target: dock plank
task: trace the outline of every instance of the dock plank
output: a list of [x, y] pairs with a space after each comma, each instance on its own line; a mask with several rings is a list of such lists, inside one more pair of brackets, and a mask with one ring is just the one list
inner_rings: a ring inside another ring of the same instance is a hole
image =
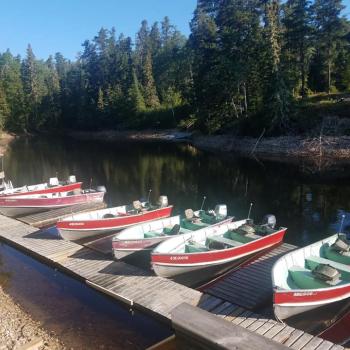
[[[295, 249], [296, 247], [289, 244], [283, 243], [255, 259], [235, 270], [225, 275], [222, 279], [218, 279], [215, 283], [204, 287], [203, 291], [208, 294], [219, 297], [225, 300], [241, 306], [245, 308], [253, 311], [262, 306], [270, 300], [272, 296], [272, 292], [271, 269], [276, 260], [281, 256], [290, 251]], [[245, 288], [241, 288], [243, 284]]]

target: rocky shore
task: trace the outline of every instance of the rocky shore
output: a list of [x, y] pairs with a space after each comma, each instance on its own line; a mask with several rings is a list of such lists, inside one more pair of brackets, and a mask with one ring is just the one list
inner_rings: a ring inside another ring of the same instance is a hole
[[0, 285], [0, 350], [19, 350], [28, 348], [31, 345], [30, 349], [47, 350], [62, 350], [66, 348], [55, 335], [50, 334], [41, 327], [40, 323], [32, 319], [30, 315], [25, 312], [8, 294], [7, 295]]

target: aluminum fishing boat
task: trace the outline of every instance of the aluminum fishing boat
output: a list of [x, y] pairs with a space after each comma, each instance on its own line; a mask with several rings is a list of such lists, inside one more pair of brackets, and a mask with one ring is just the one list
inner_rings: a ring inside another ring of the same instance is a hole
[[272, 271], [272, 278], [274, 290], [274, 313], [277, 318], [297, 328], [303, 329], [310, 333], [318, 334], [349, 312], [350, 304], [350, 243], [344, 234], [336, 234], [307, 246], [288, 253], [279, 259], [275, 264]]
[[56, 178], [50, 178], [48, 183], [44, 183], [33, 185], [18, 187], [13, 187], [12, 183], [11, 181], [3, 182], [3, 187], [0, 192], [0, 196], [11, 196], [15, 195], [16, 196], [25, 195], [53, 193], [62, 192], [68, 192], [78, 190], [82, 187], [82, 182], [76, 182], [75, 176], [70, 176], [67, 181], [61, 182]]
[[241, 220], [216, 226], [213, 226], [172, 238], [158, 245], [153, 251], [151, 257], [153, 269], [158, 276], [178, 279], [178, 276], [189, 274], [190, 277], [197, 275], [197, 277], [204, 273], [211, 274], [211, 278], [220, 273], [239, 264], [248, 258], [264, 250], [282, 242], [286, 228], [274, 229], [275, 220], [273, 216], [269, 216], [265, 224], [261, 225], [254, 225], [250, 219]]
[[168, 206], [168, 200], [166, 196], [161, 196], [156, 206], [151, 205], [147, 202], [134, 201], [132, 205], [126, 205], [78, 214], [75, 214], [64, 218], [57, 222], [57, 227], [61, 237], [64, 239], [73, 241], [105, 233], [109, 234], [113, 232], [129, 226], [170, 216], [172, 211], [173, 206]]
[[217, 225], [230, 222], [232, 221], [233, 217], [227, 217], [227, 210], [226, 205], [217, 205], [214, 211], [205, 212], [204, 210], [199, 210], [194, 212], [190, 209], [185, 210], [185, 217], [181, 219], [180, 216], [176, 216], [149, 222], [128, 228], [122, 231], [113, 238], [112, 245], [114, 255], [118, 260], [136, 252], [153, 249], [156, 245], [174, 236], [179, 235], [198, 230], [211, 225]]
[[90, 202], [102, 202], [105, 192], [93, 190], [83, 190], [76, 194], [73, 192], [64, 192], [40, 194], [36, 194], [16, 196], [8, 196], [0, 197], [0, 213], [11, 217], [24, 215], [33, 213], [43, 211]]

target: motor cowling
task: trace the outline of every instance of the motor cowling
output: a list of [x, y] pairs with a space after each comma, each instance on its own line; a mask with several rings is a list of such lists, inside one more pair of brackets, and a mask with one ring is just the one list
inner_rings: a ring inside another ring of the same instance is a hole
[[68, 178], [68, 183], [76, 183], [76, 176], [74, 175], [70, 175]]
[[158, 200], [158, 204], [161, 208], [169, 206], [168, 205], [168, 197], [163, 195], [161, 195]]
[[59, 181], [57, 177], [52, 177], [54, 178], [50, 178], [49, 181], [49, 185], [52, 186], [57, 186], [59, 185]]
[[227, 216], [227, 206], [224, 204], [220, 204], [216, 205], [214, 210], [215, 214], [217, 220], [222, 220], [226, 218]]
[[106, 193], [107, 191], [105, 186], [97, 186], [96, 189], [99, 193], [100, 192]]
[[264, 216], [262, 221], [262, 225], [264, 225], [270, 227], [272, 229], [274, 229], [276, 225], [276, 218], [275, 216], [271, 214], [268, 214]]

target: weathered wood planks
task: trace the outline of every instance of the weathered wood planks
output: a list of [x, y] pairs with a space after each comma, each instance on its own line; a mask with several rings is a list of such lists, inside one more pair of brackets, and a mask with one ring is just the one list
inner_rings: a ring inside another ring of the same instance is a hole
[[272, 297], [272, 289], [271, 270], [274, 263], [280, 256], [296, 248], [295, 246], [284, 243], [266, 252], [258, 258], [253, 260], [237, 269], [227, 274], [222, 278], [202, 289], [204, 292], [233, 303], [253, 311], [270, 301]]

